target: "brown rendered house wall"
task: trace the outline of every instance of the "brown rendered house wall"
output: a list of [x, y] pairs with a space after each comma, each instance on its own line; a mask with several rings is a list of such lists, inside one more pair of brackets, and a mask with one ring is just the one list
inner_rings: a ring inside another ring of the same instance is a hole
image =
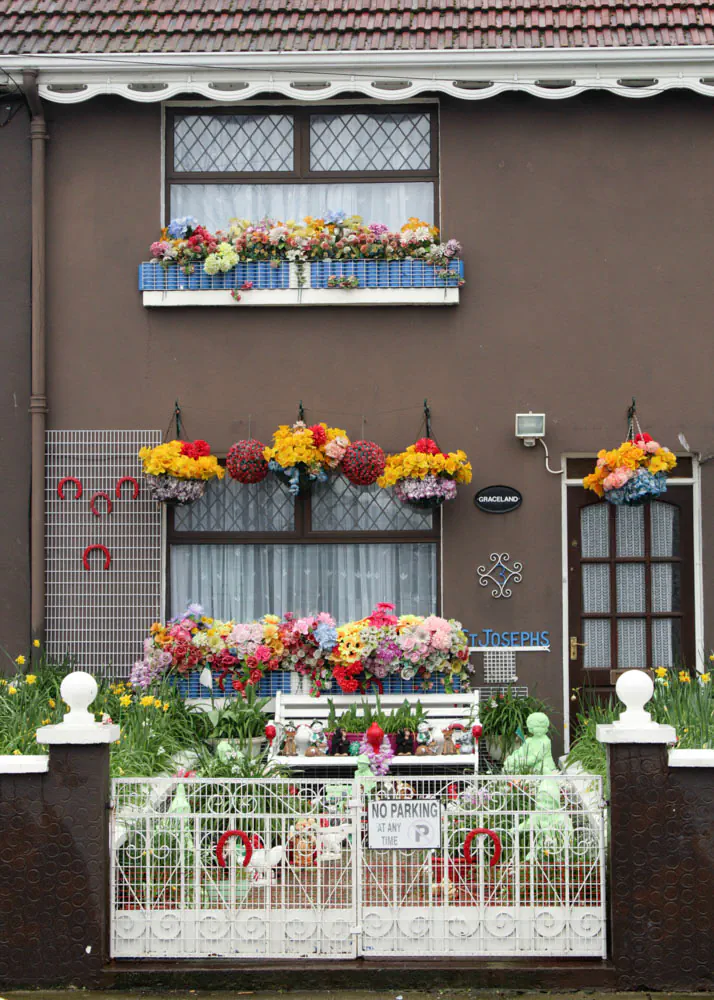
[[[29, 405], [30, 385], [30, 162], [29, 117], [23, 106], [0, 132], [0, 197], [2, 204], [2, 238], [0, 242], [0, 342], [2, 346], [2, 362], [0, 366], [0, 449], [3, 459], [3, 483], [0, 492], [0, 523], [4, 528], [0, 548], [0, 614], [3, 624], [0, 633], [0, 643], [14, 655], [27, 652], [30, 630], [29, 549], [30, 431]], [[0, 674], [10, 664], [0, 664]], [[2, 118], [5, 114], [6, 100], [2, 105]]]
[[[429, 397], [437, 437], [444, 447], [466, 449], [474, 465], [474, 488], [500, 482], [519, 488], [525, 500], [517, 512], [496, 518], [475, 510], [471, 487], [444, 510], [444, 613], [460, 618], [469, 629], [550, 630], [553, 652], [521, 656], [519, 679], [558, 706], [562, 690], [561, 479], [545, 473], [542, 450], [527, 450], [512, 436], [515, 411], [547, 411], [550, 456], [615, 445], [625, 430], [625, 410], [633, 394], [649, 431], [673, 448], [680, 430], [705, 452], [714, 446], [710, 396], [712, 363], [710, 234], [714, 228], [711, 166], [714, 160], [710, 101], [690, 94], [674, 94], [641, 101], [594, 94], [566, 101], [544, 101], [520, 95], [441, 105], [441, 213], [443, 233], [464, 243], [467, 281], [458, 308], [324, 309], [143, 309], [136, 287], [136, 268], [158, 231], [161, 215], [161, 107], [108, 98], [75, 105], [48, 105], [48, 384], [50, 428], [163, 428], [178, 397], [192, 434], [206, 438], [219, 453], [247, 434], [247, 414], [253, 414], [252, 433], [266, 440], [277, 423], [292, 420], [301, 398], [311, 419], [327, 419], [359, 437], [361, 413], [367, 415], [367, 434], [392, 450], [414, 441], [423, 397]], [[477, 582], [475, 567], [504, 550], [525, 566], [512, 600], [494, 600]], [[712, 465], [703, 467], [705, 594], [710, 578], [708, 512], [714, 488]], [[384, 413], [411, 405], [414, 413]]]

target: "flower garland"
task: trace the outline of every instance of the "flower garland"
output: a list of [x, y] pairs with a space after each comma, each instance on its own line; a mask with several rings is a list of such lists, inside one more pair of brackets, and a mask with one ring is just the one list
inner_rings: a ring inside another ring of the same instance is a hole
[[385, 471], [377, 481], [381, 488], [393, 487], [395, 495], [401, 502], [423, 507], [437, 506], [446, 500], [456, 498], [456, 483], [468, 484], [472, 478], [472, 468], [463, 450], [448, 453], [442, 452], [434, 441], [429, 437], [420, 439], [401, 453], [387, 457]]
[[296, 495], [300, 492], [300, 473], [312, 481], [327, 482], [329, 470], [335, 470], [342, 460], [350, 441], [345, 431], [337, 428], [328, 427], [324, 422], [310, 426], [300, 420], [291, 426], [281, 425], [273, 434], [273, 445], [265, 448], [263, 455], [271, 470], [281, 474], [287, 480], [290, 492]]
[[134, 666], [131, 682], [147, 688], [154, 679], [172, 671], [184, 676], [193, 669], [210, 667], [222, 690], [228, 681], [241, 695], [273, 670], [290, 671], [310, 678], [311, 693], [318, 695], [335, 681], [343, 692], [363, 691], [392, 674], [407, 680], [418, 678], [427, 688], [433, 675], [441, 675], [449, 688], [455, 677], [472, 670], [468, 660], [468, 640], [459, 622], [434, 616], [393, 615], [394, 605], [380, 603], [368, 618], [336, 627], [334, 618], [325, 612], [305, 617], [268, 615], [249, 624], [217, 620], [205, 615], [200, 605], [193, 604], [183, 614], [164, 624], [156, 622], [144, 642], [143, 657]]
[[366, 732], [364, 733], [359, 744], [359, 754], [368, 757], [370, 769], [374, 775], [383, 776], [389, 772], [391, 760], [394, 756], [394, 752], [387, 736], [384, 737], [378, 750], [368, 741]]
[[616, 505], [636, 504], [660, 495], [667, 490], [667, 475], [676, 465], [676, 456], [668, 449], [663, 447], [648, 434], [640, 432], [632, 438], [625, 441], [617, 449], [599, 451], [595, 471], [583, 479], [584, 488]]

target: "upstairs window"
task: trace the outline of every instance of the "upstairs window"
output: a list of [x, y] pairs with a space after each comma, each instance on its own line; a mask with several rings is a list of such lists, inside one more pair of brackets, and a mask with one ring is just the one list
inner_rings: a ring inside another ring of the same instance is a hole
[[167, 116], [167, 217], [193, 216], [210, 230], [224, 228], [233, 216], [257, 220], [268, 217], [283, 220], [322, 217], [331, 210], [362, 216], [367, 222], [382, 222], [395, 230], [413, 216], [432, 224], [437, 222], [437, 183], [438, 177], [436, 111], [427, 109], [369, 111], [345, 108], [332, 112], [298, 109], [287, 112], [276, 108], [249, 112], [168, 109]]

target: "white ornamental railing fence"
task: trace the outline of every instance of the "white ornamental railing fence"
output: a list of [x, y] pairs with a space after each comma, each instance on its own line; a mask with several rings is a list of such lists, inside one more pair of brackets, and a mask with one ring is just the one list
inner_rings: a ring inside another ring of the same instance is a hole
[[351, 958], [362, 956], [606, 957], [604, 811], [601, 795], [592, 795], [598, 777], [460, 776], [356, 779], [119, 779], [114, 782], [112, 825], [112, 955], [116, 958]]

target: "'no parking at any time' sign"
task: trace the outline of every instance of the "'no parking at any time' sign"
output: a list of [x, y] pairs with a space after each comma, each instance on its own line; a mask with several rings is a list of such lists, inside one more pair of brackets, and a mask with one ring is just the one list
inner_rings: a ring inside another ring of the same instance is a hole
[[368, 848], [373, 849], [426, 849], [441, 848], [441, 810], [439, 802], [435, 800], [418, 800], [410, 801], [385, 799], [369, 801], [368, 809]]

